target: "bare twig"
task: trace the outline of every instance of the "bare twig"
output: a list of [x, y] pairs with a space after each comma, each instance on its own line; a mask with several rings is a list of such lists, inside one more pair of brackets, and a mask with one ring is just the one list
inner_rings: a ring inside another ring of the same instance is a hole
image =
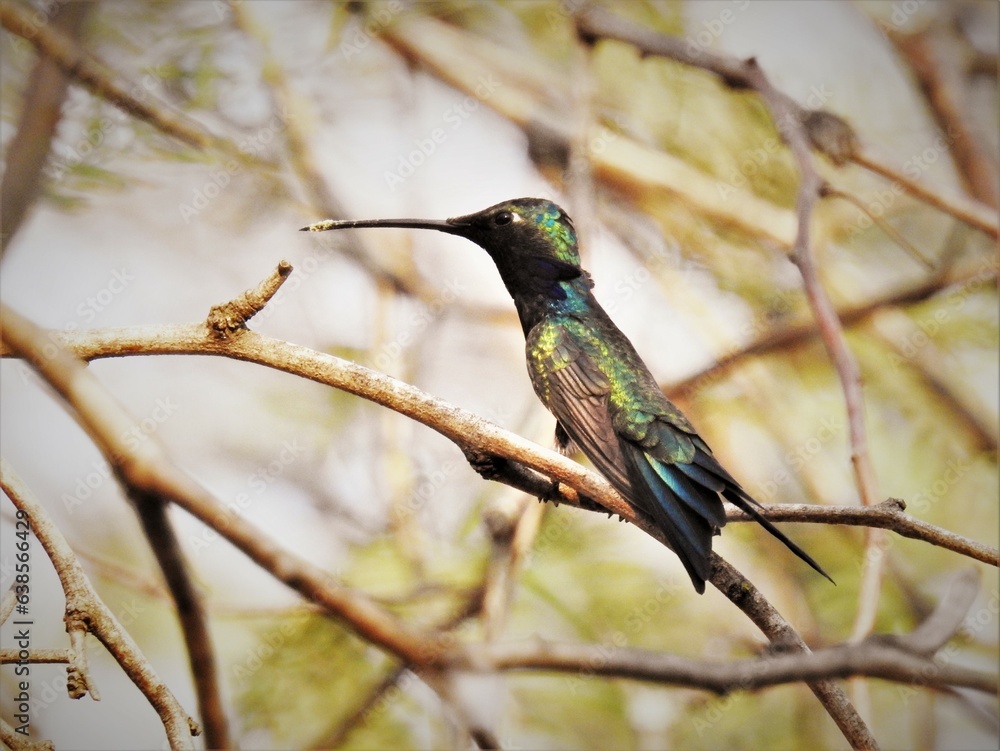
[[[107, 100], [127, 113], [196, 148], [219, 147], [221, 144], [198, 127], [161, 107], [152, 105], [140, 100], [131, 94], [136, 88], [120, 81], [120, 78], [92, 58], [64, 33], [46, 24], [38, 25], [29, 13], [15, 3], [3, 3], [0, 7], [0, 22], [8, 31], [29, 41], [43, 54], [50, 58], [67, 76], [83, 85], [94, 95]], [[236, 156], [240, 152], [223, 145], [222, 149]]]
[[16, 733], [12, 727], [4, 720], [0, 719], [0, 740], [5, 744], [5, 748], [9, 748], [13, 751], [54, 751], [54, 744], [50, 741], [43, 741], [35, 742]]
[[[319, 160], [312, 154], [306, 132], [301, 123], [307, 119], [296, 113], [306, 104], [296, 101], [282, 64], [273, 54], [268, 28], [256, 20], [251, 7], [240, 3], [230, 3], [228, 7], [237, 28], [258, 43], [262, 54], [265, 58], [262, 71], [262, 79], [274, 104], [274, 111], [281, 115], [288, 162], [302, 187], [310, 208], [318, 216], [342, 217], [348, 215], [341, 201], [337, 199], [317, 166]], [[351, 232], [346, 236], [337, 238], [335, 247], [394, 292], [400, 292], [426, 299], [433, 299], [433, 293], [419, 275], [400, 273], [379, 262], [374, 254], [367, 252], [363, 239]]]
[[966, 198], [940, 186], [930, 186], [912, 179], [900, 169], [890, 164], [870, 146], [864, 146], [855, 153], [854, 158], [855, 163], [889, 180], [914, 197], [938, 209], [983, 232], [994, 239], [1000, 238], [1000, 223], [997, 219], [996, 211], [976, 201]]
[[709, 690], [722, 694], [738, 690], [752, 690], [785, 683], [839, 677], [866, 676], [937, 688], [962, 687], [993, 694], [998, 693], [998, 675], [964, 667], [949, 659], [934, 659], [934, 655], [958, 632], [978, 592], [978, 577], [974, 568], [959, 573], [935, 611], [913, 633], [902, 635], [872, 635], [857, 643], [847, 643], [810, 652], [770, 652], [759, 658], [729, 661], [701, 660], [635, 648], [564, 644], [535, 640], [526, 642], [486, 643], [467, 647], [471, 662], [486, 670], [523, 669], [569, 672], [585, 671], [602, 676], [629, 678]]
[[934, 262], [908, 240], [885, 219], [871, 212], [859, 197], [828, 185], [823, 188], [824, 196], [840, 198], [849, 202], [864, 214], [890, 238], [928, 271], [933, 271], [935, 266]]
[[[6, 148], [6, 164], [0, 187], [0, 253], [4, 252], [38, 194], [42, 181], [43, 169], [49, 155], [52, 138], [61, 119], [62, 106], [69, 83], [69, 77], [50, 57], [40, 56], [36, 61], [24, 92], [25, 100], [16, 133]], [[92, 5], [88, 2], [76, 2], [57, 5], [51, 23], [53, 29], [58, 29], [71, 40], [77, 36]]]
[[[184, 711], [168, 687], [157, 675], [130, 636], [99, 597], [62, 534], [27, 487], [4, 460], [0, 459], [0, 485], [17, 508], [27, 516], [32, 530], [52, 562], [66, 596], [66, 623], [68, 633], [88, 631], [96, 636], [115, 658], [129, 677], [150, 702], [163, 723], [172, 749], [193, 749], [191, 735], [198, 734], [197, 724]], [[84, 663], [78, 663], [77, 679], [83, 679], [92, 690], [92, 684]], [[73, 651], [80, 652], [80, 640]]]
[[917, 77], [940, 129], [946, 138], [960, 176], [968, 192], [979, 201], [995, 210], [1000, 208], [1000, 174], [996, 160], [969, 124], [964, 65], [961, 42], [954, 36], [954, 32], [938, 21], [915, 33], [906, 34], [888, 29], [890, 37]]
[[[820, 506], [812, 504], [768, 504], [759, 509], [763, 516], [774, 522], [827, 523], [882, 528], [912, 539], [916, 539], [957, 552], [970, 558], [995, 566], [1000, 566], [1000, 550], [912, 517], [904, 513], [906, 506], [904, 500], [892, 498], [871, 507], [847, 506]], [[727, 521], [751, 521], [750, 517], [740, 510], [727, 504]]]
[[225, 340], [231, 335], [245, 329], [248, 321], [262, 309], [278, 291], [293, 269], [289, 262], [281, 260], [275, 270], [254, 288], [225, 303], [213, 306], [210, 310], [207, 321], [212, 337]]
[[[827, 112], [803, 108], [785, 94], [775, 91], [773, 100], [807, 131], [810, 145], [826, 155], [837, 165], [852, 161], [898, 182], [902, 188], [921, 200], [996, 238], [1000, 235], [1000, 224], [994, 211], [976, 201], [961, 197], [948, 196], [942, 191], [922, 186], [906, 178], [874, 157], [846, 122]], [[650, 54], [666, 57], [691, 66], [715, 73], [727, 85], [734, 89], [754, 88], [746, 61], [699, 46], [687, 45], [683, 39], [657, 33], [619, 17], [599, 7], [588, 7], [576, 16], [578, 31], [583, 37], [592, 39], [609, 38], [629, 43]]]
[[56, 664], [69, 663], [72, 658], [68, 649], [31, 649], [26, 657], [17, 649], [3, 647], [0, 651], [0, 664], [10, 664], [22, 662], [44, 664]]

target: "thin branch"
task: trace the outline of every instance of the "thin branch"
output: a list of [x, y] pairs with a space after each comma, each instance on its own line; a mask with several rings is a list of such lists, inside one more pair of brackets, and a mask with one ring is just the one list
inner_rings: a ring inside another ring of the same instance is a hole
[[294, 268], [288, 261], [281, 260], [274, 271], [263, 280], [254, 288], [225, 303], [214, 306], [210, 309], [207, 321], [212, 336], [224, 340], [240, 331], [245, 330], [249, 320], [263, 309], [280, 288]]
[[836, 197], [851, 203], [890, 238], [928, 271], [934, 271], [935, 263], [907, 239], [886, 220], [870, 211], [863, 200], [850, 193], [827, 185], [823, 189], [824, 197]]
[[750, 83], [762, 99], [794, 157], [800, 173], [797, 203], [798, 228], [791, 258], [800, 270], [807, 296], [817, 321], [822, 339], [838, 374], [844, 394], [848, 417], [852, 458], [860, 497], [864, 505], [874, 505], [878, 498], [876, 482], [868, 448], [860, 374], [856, 359], [847, 344], [843, 328], [836, 311], [822, 284], [813, 254], [810, 233], [812, 211], [823, 187], [823, 182], [816, 169], [811, 152], [809, 138], [787, 96], [775, 89], [756, 62], [752, 59], [747, 62]]
[[54, 751], [54, 744], [50, 741], [43, 741], [35, 742], [15, 732], [13, 728], [4, 720], [0, 719], [0, 739], [6, 747], [14, 751]]
[[890, 164], [886, 158], [876, 153], [872, 147], [864, 146], [855, 153], [853, 161], [860, 166], [889, 180], [914, 197], [930, 205], [983, 232], [995, 240], [1000, 238], [1000, 223], [997, 219], [996, 211], [985, 205], [955, 193], [941, 186], [929, 186], [910, 178], [900, 169]]
[[[768, 504], [759, 509], [760, 513], [773, 522], [821, 523], [882, 528], [896, 533], [902, 536], [945, 548], [993, 566], [1000, 566], [1000, 550], [912, 517], [904, 513], [906, 506], [904, 500], [891, 498], [886, 501], [871, 507], [847, 506], [821, 506], [810, 504]], [[727, 521], [753, 521], [743, 511], [726, 504]]]
[[0, 22], [6, 30], [26, 40], [35, 46], [40, 54], [46, 55], [70, 78], [80, 83], [94, 95], [108, 101], [127, 113], [196, 148], [220, 147], [232, 156], [239, 155], [239, 151], [208, 135], [196, 125], [171, 113], [161, 106], [154, 106], [133, 96], [130, 92], [136, 90], [135, 86], [122, 82], [118, 75], [108, 70], [89, 55], [70, 37], [48, 24], [39, 25], [28, 12], [14, 3], [3, 3], [0, 7]]
[[[862, 144], [849, 124], [828, 112], [806, 109], [781, 92], [774, 92], [775, 101], [807, 132], [811, 146], [827, 156], [836, 166], [851, 161], [896, 181], [905, 190], [921, 200], [996, 238], [1000, 237], [1000, 224], [994, 211], [979, 202], [962, 197], [949, 196], [937, 189], [929, 189], [903, 177], [898, 171], [888, 167], [872, 156], [869, 150]], [[594, 40], [604, 38], [626, 42], [649, 54], [661, 56], [714, 73], [727, 85], [734, 89], [756, 88], [746, 61], [702, 47], [689, 45], [681, 38], [657, 33], [615, 15], [599, 7], [589, 7], [575, 16], [580, 36]]]
[[[806, 295], [817, 322], [822, 340], [839, 378], [846, 408], [852, 465], [862, 506], [873, 506], [879, 497], [877, 481], [868, 446], [868, 437], [860, 370], [855, 356], [848, 346], [842, 323], [823, 284], [814, 258], [810, 230], [813, 209], [824, 188], [824, 183], [817, 170], [804, 121], [789, 98], [774, 87], [752, 57], [747, 63], [753, 88], [761, 98], [794, 158], [800, 175], [796, 204], [798, 223], [791, 258], [800, 271]], [[883, 547], [884, 531], [866, 527], [862, 577], [851, 641], [859, 641], [872, 631], [875, 623], [887, 556], [877, 554]], [[866, 689], [861, 685], [855, 697], [865, 709], [869, 703]]]
[[[231, 744], [227, 718], [222, 699], [222, 689], [212, 636], [208, 624], [208, 614], [202, 596], [196, 587], [188, 569], [180, 542], [168, 516], [167, 499], [159, 493], [128, 482], [122, 473], [116, 472], [128, 495], [133, 501], [145, 534], [166, 582], [179, 619], [198, 702], [199, 715], [207, 747], [226, 750]], [[78, 409], [80, 403], [70, 400], [69, 404]]]
[[28, 663], [39, 664], [63, 664], [71, 662], [71, 655], [67, 649], [34, 649], [29, 651], [28, 655], [24, 656], [20, 650], [12, 648], [2, 648], [0, 652], [0, 664]]
[[[61, 119], [62, 107], [69, 84], [69, 77], [49, 56], [38, 56], [24, 91], [25, 98], [16, 133], [5, 150], [6, 163], [0, 187], [0, 253], [4, 252], [19, 228], [23, 219], [36, 198], [42, 184], [43, 170], [49, 155], [52, 140]], [[51, 22], [51, 28], [59, 30], [74, 41], [93, 5], [88, 2], [57, 4]]]
[[761, 657], [729, 661], [694, 659], [637, 648], [552, 643], [538, 640], [492, 644], [484, 643], [466, 647], [470, 662], [483, 670], [524, 669], [591, 674], [703, 689], [722, 694], [738, 691], [748, 691], [792, 682], [861, 676], [941, 689], [960, 687], [992, 694], [998, 694], [998, 675], [958, 665], [948, 656], [935, 660], [935, 654], [958, 633], [978, 592], [978, 574], [973, 568], [959, 573], [934, 612], [913, 632], [903, 635], [872, 635], [857, 643], [846, 643], [809, 652], [781, 653], [770, 652]]
[[962, 44], [953, 30], [944, 28], [942, 22], [934, 22], [916, 33], [906, 34], [887, 28], [889, 37], [906, 60], [918, 80], [941, 132], [946, 138], [958, 172], [969, 194], [995, 211], [1000, 208], [1000, 173], [995, 158], [969, 123]]
[[[191, 736], [198, 734], [197, 724], [185, 712], [166, 684], [160, 679], [128, 633], [102, 601], [80, 565], [67, 541], [29, 489], [4, 460], [0, 458], [0, 485], [14, 504], [28, 519], [33, 533], [52, 562], [66, 596], [66, 620], [68, 633], [80, 629], [93, 633], [114, 657], [131, 680], [148, 699], [162, 721], [172, 749], [193, 749]], [[91, 686], [90, 677], [84, 672], [82, 678]]]

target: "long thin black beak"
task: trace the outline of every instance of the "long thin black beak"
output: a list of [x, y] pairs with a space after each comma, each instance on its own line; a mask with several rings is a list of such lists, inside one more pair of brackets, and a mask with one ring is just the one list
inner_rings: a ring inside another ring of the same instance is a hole
[[424, 229], [435, 230], [461, 236], [465, 234], [466, 226], [459, 220], [454, 219], [442, 220], [400, 219], [354, 220], [326, 220], [309, 225], [299, 230], [317, 232], [331, 230], [365, 228], [370, 227]]

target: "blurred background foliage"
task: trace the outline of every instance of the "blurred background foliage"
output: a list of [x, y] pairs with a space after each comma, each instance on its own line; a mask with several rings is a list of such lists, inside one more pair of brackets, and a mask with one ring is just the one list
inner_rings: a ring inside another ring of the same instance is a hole
[[[576, 219], [597, 295], [732, 472], [762, 502], [857, 504], [842, 394], [787, 253], [793, 231], [797, 169], [756, 96], [727, 88], [713, 75], [608, 40], [586, 47], [575, 37], [572, 2], [99, 2], [90, 9], [76, 36], [134, 95], [212, 135], [212, 147], [197, 149], [72, 84], [65, 95], [38, 196], [20, 225], [4, 227], [3, 300], [51, 329], [195, 321], [288, 258], [297, 270], [252, 328], [371, 365], [548, 446], [554, 424], [531, 394], [514, 310], [487, 257], [459, 239], [396, 230], [306, 237], [294, 230], [321, 217], [452, 217], [519, 195], [552, 196]], [[573, 509], [544, 507], [504, 486], [481, 482], [449, 441], [384, 409], [288, 376], [213, 358], [128, 358], [90, 366], [138, 418], [149, 423], [187, 470], [269, 534], [414, 622], [453, 629], [460, 639], [547, 639], [628, 645], [723, 660], [757, 654], [764, 638], [715, 591], [695, 597], [674, 557], [633, 528]], [[191, 519], [174, 516], [211, 609], [240, 747], [464, 748], [463, 712], [493, 726], [504, 748], [840, 748], [844, 740], [806, 687], [798, 685], [724, 697], [621, 680], [530, 673], [419, 679], [330, 619], [318, 615]], [[884, 218], [932, 261], [929, 270], [846, 200], [825, 198], [814, 213], [815, 253], [861, 367], [873, 460], [882, 497], [903, 497], [912, 515], [994, 546], [998, 543], [996, 250], [988, 238], [859, 168], [821, 164], [824, 176]], [[698, 48], [756, 57], [778, 87], [803, 104], [836, 112], [893, 165], [923, 184], [963, 190], [963, 171], [901, 40], [943, 37], [966, 128], [986, 165], [997, 165], [997, 4], [988, 2], [686, 2], [614, 3], [613, 11]], [[19, 363], [2, 362], [3, 453], [48, 504], [111, 604], [188, 708], [193, 704], [181, 644], [134, 517], [84, 435]], [[883, 549], [865, 552], [862, 529], [818, 525], [786, 527], [838, 580], [832, 588], [754, 526], [733, 524], [717, 542], [717, 550], [752, 579], [813, 645], [837, 643], [851, 634], [864, 555], [888, 555], [876, 630], [909, 631], [930, 611], [955, 571], [973, 564], [946, 550], [891, 535]], [[872, 681], [869, 719], [884, 748], [996, 748], [997, 706], [978, 697]], [[34, 719], [36, 731], [62, 748], [153, 748], [163, 739], [155, 717], [113, 664], [93, 654], [104, 702], [70, 703], [59, 691]], [[6, 171], [22, 114], [39, 93], [28, 86], [36, 52], [25, 39], [4, 32], [1, 131]], [[995, 668], [998, 661], [996, 569], [981, 564], [983, 589], [955, 659]], [[45, 633], [60, 644], [59, 594], [51, 577], [52, 617]], [[48, 22], [58, 5], [15, 3]]]

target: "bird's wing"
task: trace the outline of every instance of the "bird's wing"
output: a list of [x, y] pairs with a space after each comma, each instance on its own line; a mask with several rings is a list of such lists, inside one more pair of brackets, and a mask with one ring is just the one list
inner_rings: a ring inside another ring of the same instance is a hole
[[[666, 424], [660, 426], [656, 415], [638, 412], [633, 415], [642, 427], [631, 423], [624, 407], [611, 404], [612, 385], [608, 377], [573, 337], [563, 331], [553, 331], [554, 343], [539, 357], [537, 348], [529, 373], [536, 391], [557, 419], [564, 433], [574, 441], [595, 466], [630, 503], [653, 518], [684, 565], [698, 591], [702, 593], [710, 570], [711, 537], [715, 528], [725, 521], [718, 493], [722, 485], [713, 482], [715, 508], [695, 488], [699, 480], [692, 480], [672, 466], [671, 454], [693, 454], [689, 437], [683, 431], [671, 432]], [[708, 520], [704, 509], [711, 509]]]
[[557, 441], [561, 432], [575, 443], [591, 460], [595, 466], [619, 491], [627, 495], [629, 480], [609, 410], [610, 381], [570, 337], [561, 334], [551, 353], [536, 361], [529, 372], [536, 391], [557, 419]]

